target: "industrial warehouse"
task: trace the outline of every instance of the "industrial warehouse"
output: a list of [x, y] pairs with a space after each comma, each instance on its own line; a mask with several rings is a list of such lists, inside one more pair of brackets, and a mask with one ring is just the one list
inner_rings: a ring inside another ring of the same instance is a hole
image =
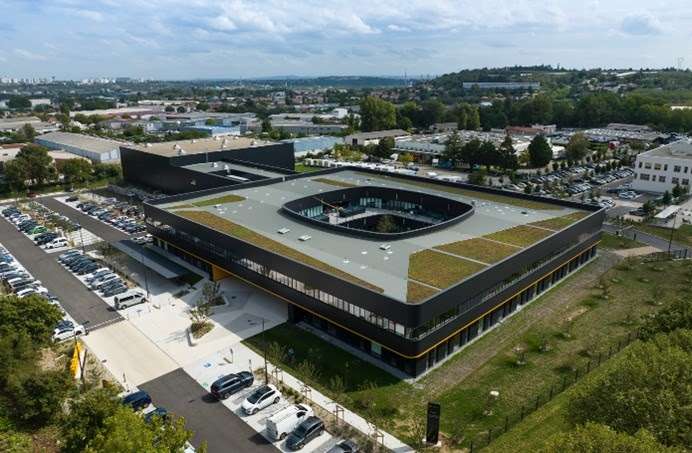
[[[265, 173], [260, 179], [243, 181], [227, 180], [225, 186], [176, 195], [145, 204], [146, 220], [156, 246], [208, 272], [215, 281], [230, 276], [240, 278], [288, 302], [290, 321], [305, 322], [413, 377], [421, 375], [595, 257], [604, 215], [600, 208], [567, 201], [542, 198], [481, 187], [364, 169], [336, 168], [308, 174]], [[215, 173], [223, 164], [206, 153], [200, 163], [185, 162], [187, 179]], [[153, 174], [164, 170], [149, 168]]]

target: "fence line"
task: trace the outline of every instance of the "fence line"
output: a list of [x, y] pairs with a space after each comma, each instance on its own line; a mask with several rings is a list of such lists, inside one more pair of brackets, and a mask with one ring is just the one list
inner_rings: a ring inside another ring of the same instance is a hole
[[576, 367], [574, 374], [567, 374], [563, 376], [561, 383], [553, 383], [549, 387], [542, 391], [533, 399], [529, 399], [528, 402], [522, 405], [519, 411], [505, 416], [504, 422], [499, 426], [490, 427], [486, 433], [480, 433], [476, 435], [468, 441], [469, 452], [472, 453], [478, 449], [486, 447], [496, 438], [505, 433], [512, 427], [520, 422], [529, 415], [534, 412], [573, 385], [590, 372], [594, 370], [604, 362], [604, 358], [609, 359], [615, 354], [619, 352], [635, 340], [639, 338], [639, 331], [635, 331], [627, 334], [626, 338], [618, 340], [616, 346], [610, 345], [606, 353], [599, 352], [598, 356], [590, 358], [584, 367]]

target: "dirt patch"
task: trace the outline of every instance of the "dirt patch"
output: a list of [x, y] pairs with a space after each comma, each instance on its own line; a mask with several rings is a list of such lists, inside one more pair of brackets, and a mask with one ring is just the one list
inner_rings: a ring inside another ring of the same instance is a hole
[[628, 257], [641, 256], [659, 252], [662, 250], [652, 246], [641, 247], [628, 249], [618, 250], [613, 252], [622, 257]]
[[588, 311], [588, 307], [582, 307], [570, 313], [565, 319], [566, 322], [570, 322]]

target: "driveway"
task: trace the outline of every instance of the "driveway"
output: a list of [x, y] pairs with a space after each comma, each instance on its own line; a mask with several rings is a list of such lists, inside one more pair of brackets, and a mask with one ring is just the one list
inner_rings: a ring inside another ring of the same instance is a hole
[[191, 443], [198, 448], [201, 441], [206, 440], [208, 445], [208, 452], [213, 453], [240, 452], [247, 453], [276, 453], [277, 451], [263, 436], [248, 425], [219, 402], [208, 397], [207, 393], [200, 385], [181, 369], [176, 370], [140, 385], [139, 388], [146, 391], [150, 394], [155, 405], [164, 407], [171, 412], [184, 417], [188, 427], [196, 433]]
[[51, 197], [38, 198], [37, 201], [54, 211], [64, 215], [68, 217], [72, 220], [82, 225], [83, 227], [102, 239], [110, 243], [116, 242], [125, 239], [129, 238], [129, 235], [107, 224], [65, 204], [58, 201]]
[[87, 329], [92, 329], [123, 319], [118, 313], [111, 310], [107, 304], [84, 286], [81, 282], [56, 262], [57, 256], [45, 252], [19, 231], [5, 219], [0, 219], [0, 241], [29, 272], [37, 279], [53, 294], [58, 297], [63, 308], [80, 324], [87, 324]]

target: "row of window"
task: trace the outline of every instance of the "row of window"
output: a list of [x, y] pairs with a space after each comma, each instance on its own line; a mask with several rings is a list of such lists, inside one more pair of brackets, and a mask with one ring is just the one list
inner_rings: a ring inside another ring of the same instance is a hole
[[[303, 282], [271, 269], [267, 265], [255, 262], [247, 258], [238, 256], [226, 249], [200, 239], [183, 231], [176, 230], [169, 226], [159, 227], [159, 235], [172, 235], [188, 243], [194, 248], [205, 251], [219, 258], [222, 263], [237, 264], [329, 305], [366, 321], [388, 331], [407, 338], [420, 339], [439, 329], [455, 319], [499, 293], [540, 266], [562, 257], [558, 251], [518, 271], [504, 281], [473, 296], [467, 298], [457, 306], [423, 325], [415, 327], [409, 327], [402, 325], [359, 306], [346, 301], [320, 289], [311, 287]], [[188, 260], [194, 263], [200, 260], [192, 259]]]
[[[657, 175], [652, 175], [645, 173], [639, 173], [639, 179], [645, 181], [649, 181], [663, 183], [667, 182], [667, 177], [663, 175], [655, 176]], [[672, 184], [679, 184], [685, 186], [690, 185], [690, 179], [686, 178], [672, 177], [671, 180]]]
[[[650, 169], [668, 171], [668, 164], [645, 162], [639, 161], [638, 168]], [[674, 165], [673, 168], [673, 172], [678, 173], [682, 173], [686, 174], [690, 171], [688, 166]]]

